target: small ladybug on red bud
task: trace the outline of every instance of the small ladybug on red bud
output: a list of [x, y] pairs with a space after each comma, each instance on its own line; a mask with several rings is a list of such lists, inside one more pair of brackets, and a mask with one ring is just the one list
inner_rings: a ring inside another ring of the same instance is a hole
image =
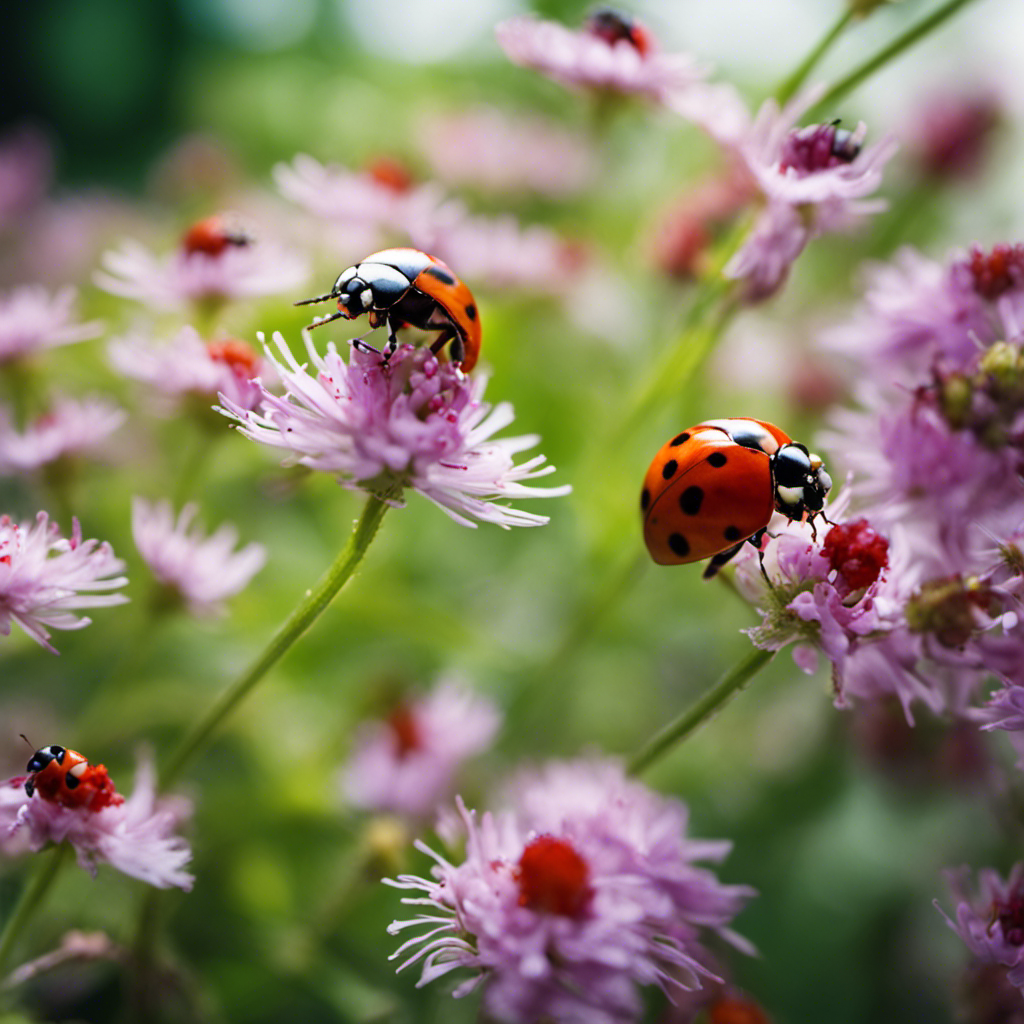
[[75, 809], [82, 808], [94, 811], [124, 802], [117, 792], [104, 765], [93, 765], [80, 753], [58, 745], [51, 745], [35, 750], [26, 767], [28, 777], [23, 785], [29, 798], [35, 796], [63, 807]]
[[183, 236], [181, 245], [184, 252], [189, 255], [200, 253], [210, 256], [219, 256], [230, 247], [245, 247], [253, 244], [254, 238], [238, 217], [232, 214], [218, 214], [200, 221], [190, 227]]

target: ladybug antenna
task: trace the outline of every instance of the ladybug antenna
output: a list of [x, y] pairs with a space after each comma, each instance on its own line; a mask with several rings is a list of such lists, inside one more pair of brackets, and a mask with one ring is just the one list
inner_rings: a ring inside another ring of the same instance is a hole
[[[348, 318], [345, 313], [339, 311], [307, 325], [305, 329], [310, 330], [320, 327], [335, 320], [342, 318], [350, 319]], [[297, 306], [302, 303], [296, 303]]]
[[35, 751], [36, 747], [28, 740], [24, 733], [18, 735], [24, 740], [31, 750]]
[[294, 302], [292, 306], [299, 306], [319, 303], [333, 299], [337, 297], [335, 293], [331, 293]]

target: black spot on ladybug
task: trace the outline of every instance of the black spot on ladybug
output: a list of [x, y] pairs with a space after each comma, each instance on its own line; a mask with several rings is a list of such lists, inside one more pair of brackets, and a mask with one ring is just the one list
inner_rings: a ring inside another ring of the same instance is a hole
[[677, 557], [684, 558], [689, 554], [690, 550], [689, 544], [685, 537], [677, 533], [672, 533], [668, 539], [668, 546]]
[[662, 472], [663, 478], [667, 480], [672, 478], [678, 469], [678, 464], [676, 460], [670, 459], [663, 467]]
[[694, 516], [699, 513], [704, 497], [704, 493], [703, 489], [697, 486], [691, 486], [682, 493], [679, 500], [679, 504], [681, 509], [684, 514]]
[[650, 493], [648, 489], [644, 488], [642, 492], [641, 499], [641, 506], [642, 510], [646, 510], [650, 503]]
[[678, 435], [670, 441], [670, 446], [678, 446], [686, 442], [690, 438], [690, 434], [687, 431]]
[[713, 452], [710, 456], [709, 454], [707, 461], [709, 465], [715, 468], [720, 468], [728, 462], [726, 455], [721, 452]]
[[739, 540], [741, 536], [741, 531], [736, 526], [730, 525], [724, 531], [724, 536], [726, 540], [733, 541]]
[[455, 277], [442, 267], [432, 264], [423, 271], [426, 274], [431, 276], [447, 285], [454, 285], [456, 281]]
[[64, 785], [69, 789], [75, 789], [79, 784], [79, 779], [70, 773], [67, 773], [64, 778]]
[[469, 320], [474, 321], [477, 319], [477, 309], [474, 303], [470, 303], [466, 305], [465, 310], [466, 315]]

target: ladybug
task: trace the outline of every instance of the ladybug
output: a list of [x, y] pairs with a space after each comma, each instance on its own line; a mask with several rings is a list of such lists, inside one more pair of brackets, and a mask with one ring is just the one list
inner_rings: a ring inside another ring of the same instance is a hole
[[477, 362], [482, 335], [477, 306], [470, 290], [440, 259], [412, 248], [393, 248], [374, 253], [341, 273], [329, 293], [294, 303], [301, 306], [335, 299], [339, 311], [307, 326], [311, 329], [340, 318], [355, 319], [366, 313], [372, 329], [386, 324], [389, 342], [385, 359], [397, 346], [395, 330], [404, 325], [440, 332], [430, 347], [435, 354], [450, 342], [450, 358], [466, 372], [471, 371]]
[[194, 224], [182, 237], [182, 249], [188, 255], [200, 253], [210, 256], [219, 256], [229, 247], [245, 247], [252, 244], [253, 238], [235, 216], [229, 214], [211, 216]]
[[652, 40], [646, 28], [634, 19], [612, 8], [601, 7], [594, 10], [584, 22], [584, 31], [600, 38], [612, 46], [619, 42], [625, 42], [632, 46], [641, 56], [646, 56], [652, 48]]
[[842, 163], [851, 163], [862, 153], [863, 145], [861, 141], [853, 131], [838, 127], [841, 122], [838, 118], [831, 122], [834, 133], [830, 149], [832, 156]]
[[124, 801], [117, 793], [104, 765], [92, 766], [84, 756], [77, 752], [58, 745], [51, 745], [39, 749], [33, 754], [25, 769], [30, 774], [23, 785], [30, 798], [37, 792], [41, 799], [67, 808], [84, 808], [95, 810]]
[[813, 522], [821, 513], [832, 482], [820, 458], [770, 423], [751, 418], [707, 420], [676, 435], [658, 451], [647, 472], [641, 496], [645, 543], [654, 561], [662, 565], [683, 564], [711, 557], [703, 578], [710, 578], [749, 541], [759, 549], [772, 515], [776, 510], [792, 520]]

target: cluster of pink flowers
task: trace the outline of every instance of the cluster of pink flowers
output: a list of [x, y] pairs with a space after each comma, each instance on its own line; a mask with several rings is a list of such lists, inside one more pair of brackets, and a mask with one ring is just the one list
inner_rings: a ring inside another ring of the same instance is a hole
[[71, 288], [64, 288], [52, 295], [41, 287], [28, 285], [16, 289], [0, 299], [0, 365], [51, 348], [79, 342], [97, 336], [102, 329], [102, 324], [95, 322], [79, 323], [75, 312], [76, 292]]
[[749, 953], [751, 948], [727, 926], [753, 893], [748, 887], [724, 885], [696, 861], [721, 859], [729, 850], [729, 843], [692, 840], [686, 837], [686, 807], [627, 779], [616, 762], [588, 761], [556, 764], [519, 776], [509, 787], [506, 810], [478, 817], [457, 802], [467, 836], [465, 860], [454, 864], [422, 844], [416, 844], [436, 861], [430, 878], [407, 874], [387, 883], [415, 894], [402, 902], [424, 908], [417, 916], [391, 924], [391, 934], [423, 928], [392, 955], [403, 968], [421, 962], [420, 986], [461, 968], [472, 972], [453, 992], [457, 998], [483, 985], [486, 1011], [499, 1020], [527, 1024], [544, 1018], [577, 1023], [623, 1024], [636, 1018], [640, 1006], [636, 985], [657, 984], [667, 991], [699, 988], [703, 981], [718, 981], [703, 943], [706, 933], [715, 933]]

